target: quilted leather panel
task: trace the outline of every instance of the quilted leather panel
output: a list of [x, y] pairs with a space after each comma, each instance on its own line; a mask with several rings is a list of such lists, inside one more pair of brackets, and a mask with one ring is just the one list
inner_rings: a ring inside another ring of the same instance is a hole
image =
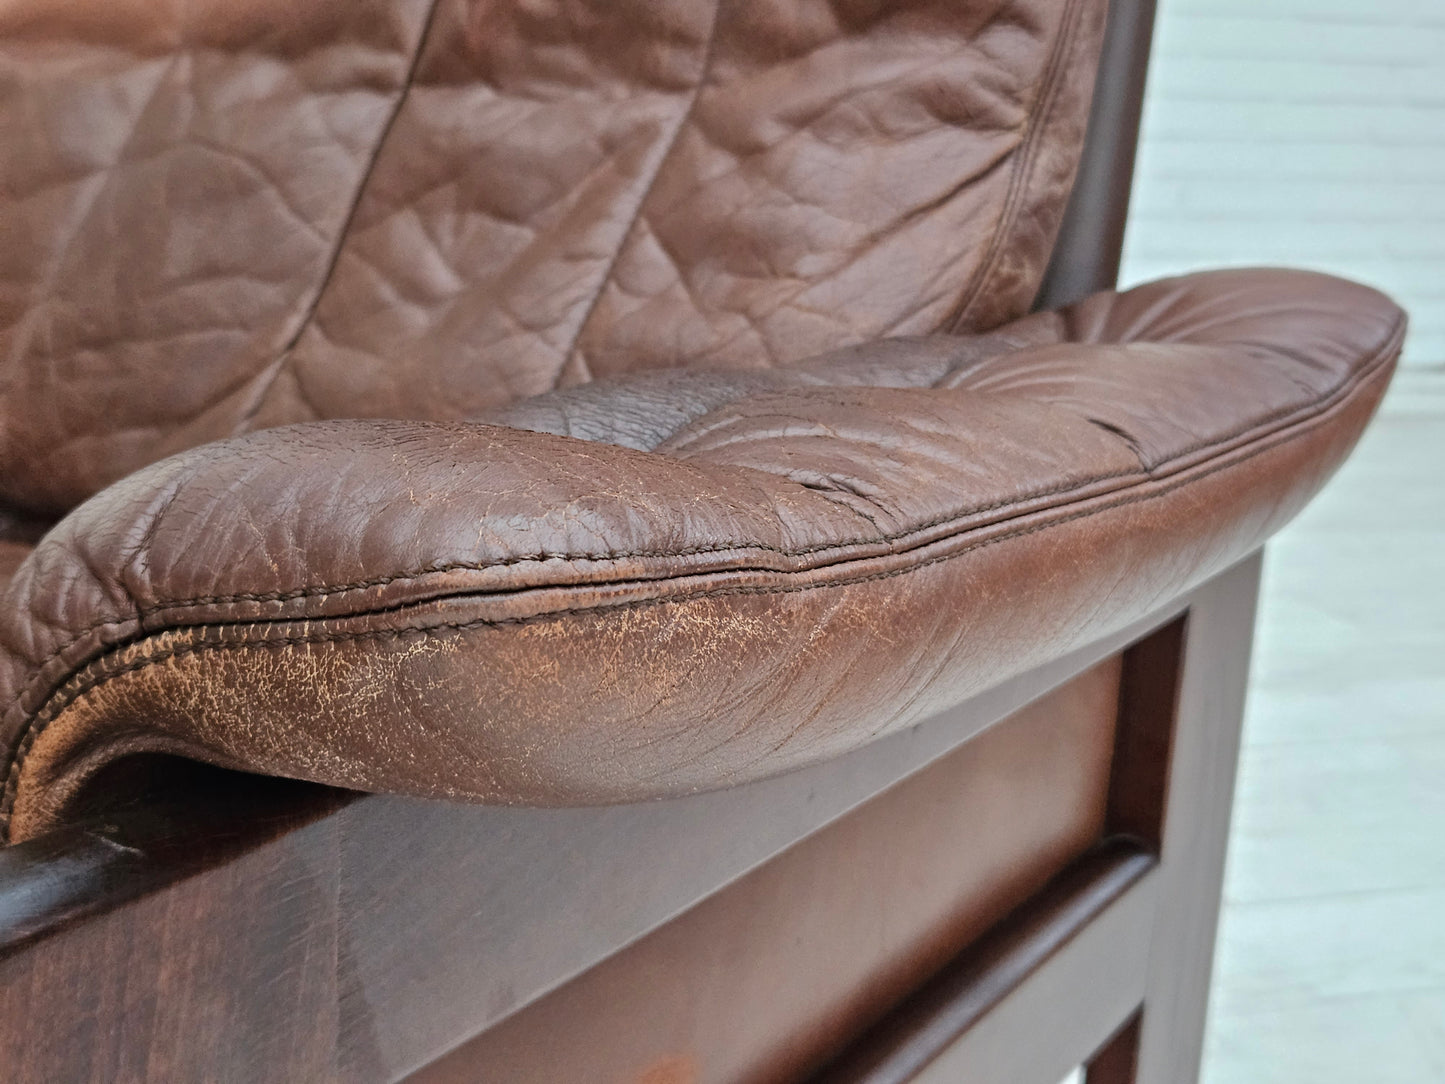
[[3, 599], [3, 735], [11, 754], [5, 794], [16, 837], [44, 828], [97, 766], [130, 752], [162, 751], [349, 786], [491, 800], [551, 803], [633, 799], [739, 782], [845, 751], [1135, 619], [1254, 549], [1308, 499], [1350, 449], [1382, 392], [1403, 334], [1403, 315], [1375, 292], [1313, 274], [1262, 271], [1201, 275], [1093, 298], [1061, 313], [1027, 317], [988, 337], [885, 341], [766, 373], [651, 374], [557, 392], [471, 423], [330, 422], [264, 432], [195, 450], [141, 472], [90, 501], [48, 534]]
[[1105, 0], [894, 0], [361, 0], [345, 3], [212, 2], [181, 5], [30, 0], [0, 12], [0, 183], [0, 435], [0, 497], [37, 512], [58, 512], [161, 455], [251, 429], [309, 419], [362, 416], [449, 420], [592, 377], [677, 365], [763, 368], [884, 335], [988, 328], [1025, 311], [1040, 280], [1082, 143]]
[[0, 6], [0, 306], [0, 498], [40, 512], [60, 512], [141, 464], [244, 427], [276, 357], [293, 341], [305, 321], [373, 151], [401, 89], [420, 33], [426, 0], [353, 0], [340, 4], [259, 0], [164, 4], [135, 0], [27, 0]]

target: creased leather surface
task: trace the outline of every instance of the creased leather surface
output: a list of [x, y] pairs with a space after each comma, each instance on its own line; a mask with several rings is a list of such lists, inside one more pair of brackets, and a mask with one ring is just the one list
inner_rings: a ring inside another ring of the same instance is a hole
[[1025, 311], [1038, 286], [1081, 147], [1106, 0], [356, 0], [342, 2], [30, 0], [0, 6], [0, 482], [0, 501], [54, 515], [162, 455], [255, 428], [335, 416], [450, 419], [593, 377], [671, 366], [764, 367], [887, 335], [992, 327]]
[[331, 421], [263, 432], [196, 449], [142, 471], [87, 502], [46, 536], [3, 598], [3, 739], [11, 754], [4, 795], [12, 839], [43, 829], [93, 769], [126, 752], [161, 751], [360, 788], [509, 802], [564, 803], [629, 800], [736, 783], [834, 755], [911, 722], [1141, 615], [1251, 551], [1300, 507], [1348, 452], [1381, 395], [1403, 334], [1403, 314], [1374, 291], [1309, 273], [1246, 270], [1194, 276], [1092, 298], [1061, 313], [1027, 317], [983, 338], [936, 337], [873, 343], [765, 372], [657, 373], [566, 389], [464, 422]]

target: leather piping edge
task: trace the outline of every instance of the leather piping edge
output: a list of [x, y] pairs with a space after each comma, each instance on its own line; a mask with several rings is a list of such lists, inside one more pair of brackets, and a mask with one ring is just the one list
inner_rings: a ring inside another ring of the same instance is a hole
[[[1062, 503], [1032, 514], [1049, 517], [1039, 524], [1000, 532], [937, 555], [896, 568], [790, 586], [734, 586], [705, 591], [612, 600], [572, 609], [559, 608], [524, 617], [481, 619], [422, 627], [324, 632], [286, 638], [195, 642], [149, 655], [118, 669], [83, 680], [85, 672], [98, 670], [122, 651], [163, 634], [199, 628], [275, 627], [282, 622], [253, 620], [146, 630], [136, 638], [113, 645], [52, 686], [52, 691], [21, 726], [11, 751], [0, 796], [0, 830], [8, 841], [10, 820], [27, 754], [51, 721], [92, 690], [123, 675], [180, 656], [214, 650], [387, 638], [554, 620], [577, 613], [631, 608], [737, 594], [779, 594], [877, 581], [912, 572], [998, 543], [1099, 514], [1128, 504], [1163, 497], [1195, 481], [1234, 466], [1295, 440], [1322, 424], [1393, 361], [1404, 334], [1403, 314], [1373, 358], [1299, 417], [1235, 444], [1217, 456], [1199, 457], [1164, 474], [1147, 473], [1138, 484], [1092, 498], [1094, 506], [1065, 515], [1048, 515], [1069, 506]], [[343, 616], [344, 621], [415, 607], [414, 603], [375, 611], [363, 611]], [[943, 546], [965, 537], [967, 531], [939, 540]], [[857, 562], [841, 562], [841, 566], [878, 562], [879, 558], [864, 558]], [[464, 598], [477, 593], [460, 593], [451, 597]], [[777, 574], [792, 578], [800, 573], [786, 572]]]

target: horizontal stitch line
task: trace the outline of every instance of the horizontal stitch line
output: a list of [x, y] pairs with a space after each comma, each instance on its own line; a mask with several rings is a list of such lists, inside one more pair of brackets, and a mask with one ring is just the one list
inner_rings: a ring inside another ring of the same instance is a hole
[[1025, 120], [1026, 128], [1014, 162], [1008, 190], [980, 265], [958, 301], [949, 323], [950, 331], [961, 327], [995, 275], [1007, 239], [1017, 225], [1019, 210], [1029, 189], [1041, 134], [1062, 92], [1064, 60], [1075, 33], [1082, 8], [1080, 4], [1071, 1], [1062, 15], [1058, 35], [1051, 48], [1041, 80], [1039, 97]]
[[[1309, 413], [1305, 413], [1298, 408], [1294, 408], [1295, 412], [1304, 414], [1295, 425], [1302, 425], [1321, 417], [1347, 398], [1349, 394], [1367, 381], [1390, 355], [1392, 347], [1396, 344], [1405, 323], [1404, 313], [1397, 315], [1392, 325], [1390, 333], [1368, 361], [1362, 365], [1347, 379], [1325, 396], [1311, 405], [1312, 409]], [[25, 754], [33, 742], [36, 725], [43, 713], [37, 712], [24, 724], [12, 756], [11, 763], [7, 772], [3, 793], [0, 793], [0, 818], [7, 816], [10, 805], [13, 800], [15, 787], [18, 783], [18, 777]], [[37, 665], [37, 672], [33, 680], [22, 689], [11, 702], [10, 708], [14, 708], [42, 676], [40, 671], [57, 657], [62, 654], [85, 636], [99, 628], [109, 625], [121, 624], [138, 619], [143, 620], [146, 615], [159, 612], [163, 609], [180, 608], [180, 604], [168, 604], [167, 606], [146, 611], [138, 611], [137, 617], [120, 617], [96, 623], [88, 627], [61, 647], [51, 653]], [[1291, 411], [1286, 410], [1275, 412], [1263, 419], [1259, 419], [1225, 436], [1199, 445], [1186, 451], [1166, 462], [1172, 462], [1210, 443], [1225, 444], [1253, 428], [1257, 428]], [[1244, 456], [1236, 457], [1217, 467], [1195, 475], [1199, 477], [1207, 477], [1218, 469], [1223, 469], [1233, 463], [1244, 461], [1254, 455], [1276, 445], [1268, 444]], [[899, 571], [925, 567], [942, 558], [936, 558]], [[1102, 480], [1137, 472], [1127, 471], [1119, 474], [1093, 480], [1092, 485]], [[910, 533], [925, 529], [929, 526], [937, 526], [938, 522], [913, 529]], [[119, 650], [126, 645], [115, 645], [109, 650], [114, 651]], [[830, 584], [841, 584], [853, 581], [830, 581]], [[994, 541], [1013, 536], [1005, 534], [997, 537]], [[155, 635], [168, 630], [155, 630], [149, 635]], [[1127, 503], [1127, 500], [1106, 506], [1104, 510], [1120, 503]], [[1070, 520], [1062, 519], [1050, 523], [1064, 523]], [[1146, 475], [1147, 480], [1159, 480], [1155, 477]], [[1159, 491], [1161, 493], [1171, 491], [1173, 487]], [[708, 597], [702, 594], [687, 597]], [[604, 607], [589, 607], [588, 609], [599, 609]], [[553, 611], [553, 613], [564, 613], [567, 611]], [[956, 553], [970, 552], [967, 549]]]
[[[1102, 474], [1077, 485], [1068, 484], [1030, 492], [930, 520], [900, 532], [790, 549], [759, 543], [740, 542], [671, 550], [621, 551], [604, 555], [559, 553], [503, 558], [485, 563], [451, 562], [341, 585], [313, 585], [285, 592], [251, 593], [194, 597], [171, 601], [148, 607], [137, 607], [133, 614], [116, 616], [87, 625], [35, 664], [36, 677], [17, 693], [5, 710], [10, 711], [42, 677], [42, 670], [82, 640], [102, 628], [135, 622], [143, 624], [150, 617], [198, 606], [244, 602], [282, 602], [302, 598], [326, 599], [343, 594], [398, 582], [407, 582], [451, 571], [481, 571], [525, 563], [540, 563], [550, 560], [602, 560], [685, 557], [714, 552], [761, 550], [787, 556], [803, 557], [828, 550], [870, 545], [886, 545], [955, 520], [963, 520], [1014, 504], [1081, 490], [1100, 483], [1143, 473], [1134, 469]], [[572, 583], [536, 585], [540, 588], [565, 588], [583, 585]], [[166, 630], [140, 630], [152, 634]]]
[[[954, 520], [963, 520], [1015, 504], [1021, 504], [1045, 497], [1078, 491], [1100, 483], [1143, 472], [1131, 469], [1092, 476], [1082, 483], [1073, 483], [1024, 493], [989, 504], [954, 512], [911, 526], [906, 530], [794, 548], [775, 546], [767, 543], [741, 541], [675, 549], [620, 551], [601, 553], [544, 552], [539, 554], [500, 558], [485, 562], [451, 562], [340, 585], [318, 584], [283, 592], [202, 596], [157, 605], [137, 612], [143, 617], [178, 608], [241, 601], [286, 601], [303, 597], [321, 598], [450, 571], [480, 571], [526, 563], [543, 563], [550, 560], [603, 562], [622, 559], [686, 557], [720, 552], [757, 550], [789, 557], [804, 557], [822, 552], [871, 545], [887, 545]], [[546, 586], [577, 586], [572, 583]]]
[[[824, 588], [853, 586], [908, 574], [994, 545], [1140, 502], [1165, 496], [1180, 488], [1236, 466], [1297, 439], [1334, 408], [1348, 401], [1346, 396], [1298, 422], [1299, 429], [1204, 469], [1159, 486], [1153, 491], [1117, 497], [1103, 505], [1002, 534], [908, 566], [862, 576], [794, 586], [766, 586], [726, 588], [675, 597], [656, 597], [581, 608], [564, 609], [522, 618], [483, 619], [407, 629], [341, 631], [240, 642], [211, 641], [185, 645], [134, 662], [115, 672], [104, 672], [58, 698], [27, 722], [16, 748], [0, 798], [0, 817], [7, 826], [18, 791], [18, 780], [31, 747], [48, 724], [72, 704], [106, 682], [169, 659], [208, 650], [237, 649], [271, 646], [281, 648], [303, 644], [421, 636], [425, 638], [439, 632], [553, 621], [577, 613], [612, 613], [658, 605], [740, 595], [788, 594]], [[1365, 383], [1386, 356], [1383, 352], [1350, 383], [1357, 388]], [[116, 647], [108, 657], [113, 659], [123, 647]], [[99, 667], [103, 659], [88, 665]]]
[[[1079, 490], [1133, 474], [1158, 471], [1209, 446], [1226, 444], [1246, 433], [1307, 409], [1289, 405], [1254, 419], [1223, 435], [1199, 440], [1143, 472], [1132, 469], [1096, 475], [1081, 483], [1038, 489], [963, 510], [955, 511], [898, 532], [792, 548], [742, 541], [677, 549], [619, 551], [600, 553], [559, 551], [499, 558], [485, 562], [449, 562], [343, 584], [313, 584], [285, 591], [188, 597], [137, 609], [135, 616], [144, 619], [168, 611], [196, 606], [248, 601], [277, 602], [309, 597], [322, 598], [451, 571], [480, 571], [528, 563], [587, 560], [600, 562], [620, 559], [685, 557], [734, 550], [758, 550], [788, 557], [802, 557], [829, 550], [893, 543], [913, 534], [1015, 504]], [[43, 666], [95, 629], [136, 619], [122, 616], [90, 625], [37, 665]], [[1397, 317], [1385, 342], [1359, 372], [1368, 373], [1398, 336], [1404, 317]], [[1308, 406], [1318, 408], [1352, 385], [1347, 380]]]

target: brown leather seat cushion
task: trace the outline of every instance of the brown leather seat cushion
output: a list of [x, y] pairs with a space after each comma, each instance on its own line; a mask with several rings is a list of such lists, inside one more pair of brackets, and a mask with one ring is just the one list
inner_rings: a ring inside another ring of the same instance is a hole
[[1040, 289], [1083, 145], [1107, 0], [355, 0], [333, 3], [28, 0], [0, 12], [0, 503], [43, 521], [69, 513], [19, 568], [0, 602], [0, 812], [13, 839], [55, 822], [95, 773], [120, 756], [164, 753], [361, 788], [512, 802], [622, 801], [741, 782], [853, 748], [1138, 617], [1255, 548], [1320, 486], [1360, 432], [1386, 382], [1404, 318], [1378, 293], [1316, 275], [1250, 271], [1180, 279], [1022, 319]]
[[884, 341], [769, 372], [644, 375], [546, 395], [472, 423], [332, 422], [268, 431], [199, 448], [137, 473], [88, 502], [51, 532], [12, 583], [3, 620], [4, 739], [16, 752], [6, 789], [17, 835], [49, 823], [95, 766], [129, 752], [165, 752], [356, 787], [515, 802], [560, 803], [629, 800], [739, 782], [848, 750], [1131, 620], [1250, 552], [1301, 506], [1351, 447], [1383, 390], [1403, 333], [1403, 315], [1375, 291], [1309, 273], [1244, 270], [1171, 280], [1018, 321], [987, 337]]

